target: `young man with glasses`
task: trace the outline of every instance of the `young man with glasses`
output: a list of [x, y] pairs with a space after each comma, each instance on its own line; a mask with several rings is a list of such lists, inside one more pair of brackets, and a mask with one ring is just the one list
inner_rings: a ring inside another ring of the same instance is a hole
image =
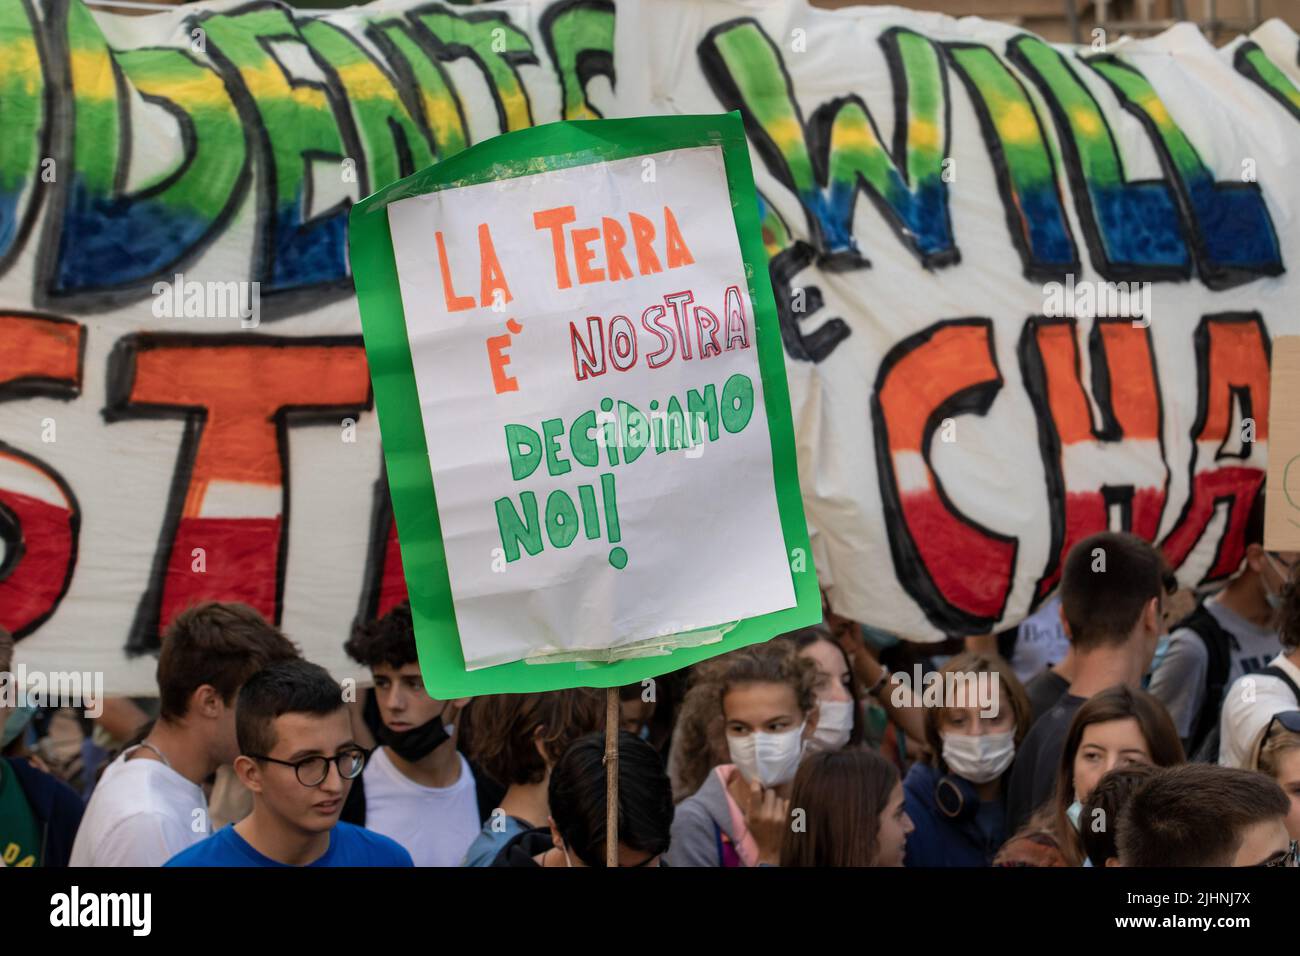
[[1197, 866], [1266, 867], [1296, 867], [1297, 846], [1288, 833], [1285, 823], [1290, 801], [1278, 785], [1262, 773], [1203, 764], [1184, 764], [1157, 770], [1135, 792], [1120, 812], [1115, 833], [1121, 867], [1193, 867]]
[[[1280, 649], [1277, 618], [1297, 554], [1293, 552], [1270, 552], [1263, 549], [1264, 495], [1261, 490], [1250, 510], [1244, 529], [1245, 555], [1241, 568], [1218, 593], [1204, 600], [1185, 620], [1172, 629], [1167, 651], [1152, 674], [1148, 690], [1167, 706], [1189, 758], [1211, 763], [1219, 758], [1222, 745], [1219, 728], [1225, 692], [1238, 678], [1265, 670]], [[1239, 759], [1229, 765], [1244, 766]]]
[[363, 771], [368, 753], [355, 741], [341, 686], [320, 666], [299, 660], [274, 663], [250, 678], [240, 691], [236, 708], [236, 730], [240, 754], [233, 764], [239, 779], [253, 793], [253, 810], [248, 816], [173, 857], [166, 866], [412, 866], [410, 854], [392, 839], [338, 820], [351, 784]]

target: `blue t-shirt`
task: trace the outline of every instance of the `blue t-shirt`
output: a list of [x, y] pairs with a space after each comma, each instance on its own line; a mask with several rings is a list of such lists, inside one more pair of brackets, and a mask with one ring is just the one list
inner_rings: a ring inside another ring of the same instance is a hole
[[[410, 867], [414, 865], [408, 851], [388, 837], [345, 822], [338, 822], [330, 832], [330, 844], [325, 854], [307, 866], [313, 867]], [[232, 823], [209, 837], [175, 855], [163, 865], [169, 867], [282, 867], [287, 865], [264, 856], [239, 835]]]
[[490, 867], [502, 849], [513, 837], [531, 828], [514, 816], [506, 816], [503, 830], [499, 831], [493, 830], [493, 821], [489, 820], [467, 850], [466, 856], [461, 865], [471, 867]]

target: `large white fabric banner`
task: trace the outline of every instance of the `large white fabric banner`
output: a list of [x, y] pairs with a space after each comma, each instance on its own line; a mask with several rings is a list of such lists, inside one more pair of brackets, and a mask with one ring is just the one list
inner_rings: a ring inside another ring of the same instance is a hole
[[206, 597], [250, 602], [339, 676], [353, 673], [341, 650], [352, 620], [384, 611], [404, 594], [345, 243], [348, 205], [383, 185], [500, 132], [558, 120], [739, 110], [747, 127], [786, 351], [804, 494], [820, 574], [838, 612], [915, 640], [985, 632], [1016, 622], [1051, 593], [1070, 543], [1095, 530], [1124, 527], [1160, 543], [1185, 584], [1222, 580], [1240, 563], [1244, 520], [1267, 467], [1270, 339], [1300, 331], [1296, 261], [1300, 253], [1300, 41], [1278, 21], [1217, 50], [1188, 25], [1149, 40], [1075, 49], [1053, 46], [1012, 26], [876, 6], [824, 11], [786, 0], [513, 0], [472, 7], [392, 0], [319, 14], [268, 1], [195, 5], [144, 18], [101, 15], [76, 0], [13, 0], [0, 6], [0, 625], [19, 635], [18, 661], [35, 670], [103, 670], [108, 692], [150, 692], [159, 632], [179, 609]]

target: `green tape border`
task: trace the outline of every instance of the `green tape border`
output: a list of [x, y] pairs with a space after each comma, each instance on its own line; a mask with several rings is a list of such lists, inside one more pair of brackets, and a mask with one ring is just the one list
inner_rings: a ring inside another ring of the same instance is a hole
[[[749, 153], [739, 112], [719, 114], [558, 122], [496, 136], [388, 186], [354, 205], [350, 214], [349, 253], [375, 398], [392, 502], [425, 686], [432, 696], [443, 699], [498, 693], [540, 692], [580, 686], [603, 688], [636, 683], [822, 620], [821, 603], [800, 492], [791, 411], [778, 318], [763, 245]], [[603, 663], [531, 664], [521, 661], [466, 672], [460, 643], [387, 214], [390, 203], [435, 191], [702, 145], [721, 147], [735, 223], [755, 316], [755, 336], [769, 430], [777, 506], [789, 564], [801, 553], [804, 570], [791, 572], [797, 604], [791, 608], [739, 621], [720, 642], [658, 656]]]

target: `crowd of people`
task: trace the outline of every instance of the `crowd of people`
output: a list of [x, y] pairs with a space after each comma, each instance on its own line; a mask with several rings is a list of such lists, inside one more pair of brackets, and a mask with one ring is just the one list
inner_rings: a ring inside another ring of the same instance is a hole
[[[1060, 653], [1022, 683], [1014, 633], [931, 647], [892, 641], [828, 612], [826, 622], [622, 689], [617, 751], [619, 866], [1296, 866], [1300, 829], [1300, 591], [1293, 568], [1300, 555], [1262, 549], [1262, 502], [1251, 515], [1243, 567], [1225, 587], [1188, 608], [1159, 550], [1135, 536], [1107, 531], [1078, 542], [1065, 558], [1059, 588]], [[605, 692], [586, 688], [436, 701], [423, 688], [410, 611], [404, 604], [354, 630], [345, 651], [370, 674], [371, 683], [353, 696], [271, 624], [245, 606], [211, 603], [185, 610], [168, 626], [157, 662], [157, 699], [109, 701], [70, 764], [42, 758], [54, 714], [6, 712], [0, 778], [0, 858], [6, 866], [359, 866], [596, 867], [606, 862]], [[993, 700], [958, 694], [932, 702], [900, 677], [917, 661], [945, 687], [993, 687]], [[0, 671], [10, 671], [14, 643], [0, 633]]]

